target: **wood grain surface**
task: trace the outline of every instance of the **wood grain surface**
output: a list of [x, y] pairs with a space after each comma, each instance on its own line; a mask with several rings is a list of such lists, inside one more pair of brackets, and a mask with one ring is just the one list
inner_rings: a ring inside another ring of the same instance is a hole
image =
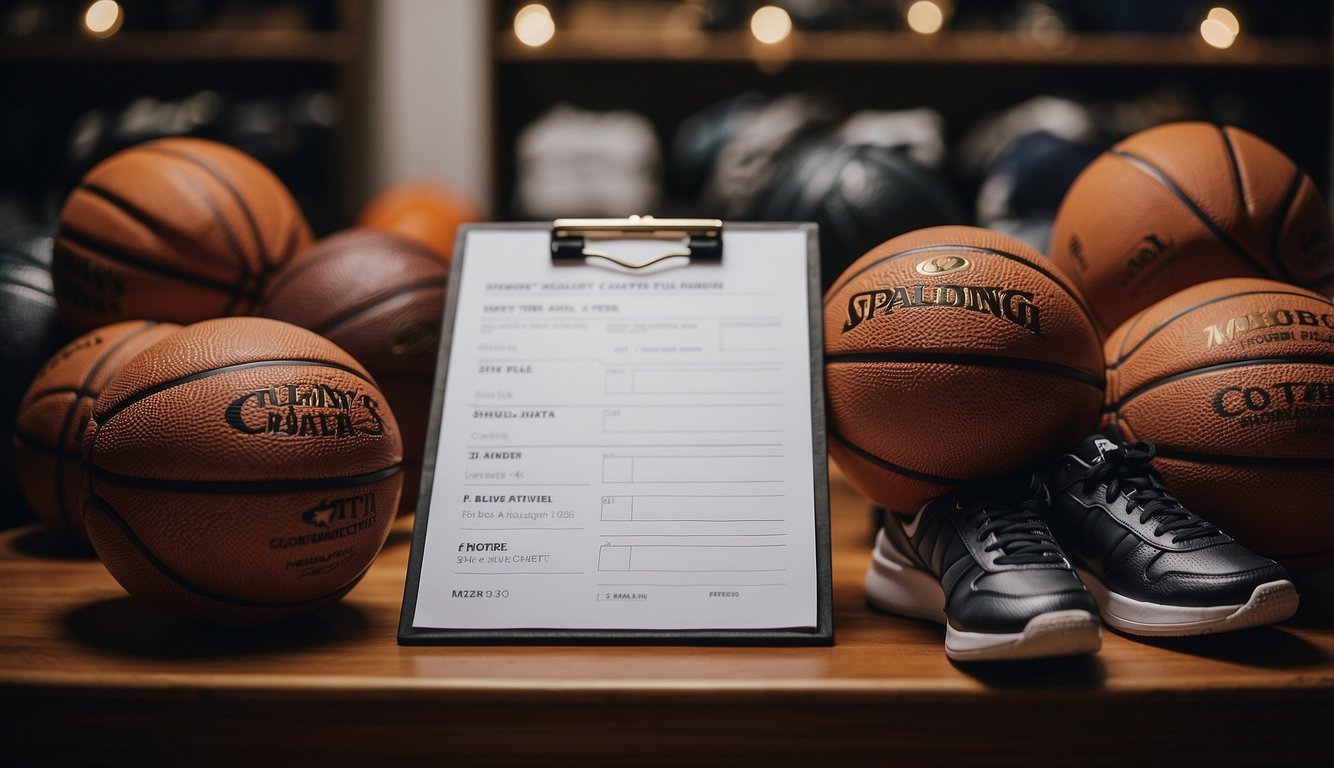
[[343, 602], [301, 622], [267, 630], [223, 631], [186, 625], [130, 598], [95, 560], [69, 557], [44, 530], [29, 526], [0, 537], [0, 764], [403, 764], [404, 759], [469, 759], [480, 765], [776, 765], [837, 762], [852, 765], [1125, 765], [1129, 763], [1189, 765], [1328, 765], [1334, 758], [1334, 629], [1292, 624], [1212, 637], [1141, 642], [1106, 631], [1102, 652], [1087, 658], [983, 665], [953, 664], [943, 654], [941, 627], [867, 609], [860, 587], [870, 548], [870, 510], [834, 471], [832, 478], [836, 644], [828, 648], [575, 647], [399, 647], [395, 638], [410, 539], [410, 518], [402, 519], [368, 577]]

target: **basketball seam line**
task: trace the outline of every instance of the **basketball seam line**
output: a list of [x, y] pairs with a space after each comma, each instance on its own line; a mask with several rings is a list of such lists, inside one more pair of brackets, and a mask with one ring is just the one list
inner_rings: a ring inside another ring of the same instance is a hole
[[21, 445], [30, 450], [44, 454], [77, 461], [81, 459], [81, 454], [67, 451], [58, 447], [50, 446], [19, 431], [15, 430], [12, 436], [15, 444]]
[[[1167, 326], [1189, 313], [1214, 303], [1232, 298], [1254, 295], [1290, 295], [1308, 299], [1324, 298], [1305, 293], [1299, 293], [1295, 291], [1279, 290], [1256, 290], [1229, 294], [1225, 296], [1211, 298], [1181, 310], [1170, 317], [1165, 319], [1148, 332], [1139, 342], [1127, 352], [1116, 360], [1107, 364], [1107, 370], [1115, 370], [1125, 363], [1129, 358], [1152, 337], [1163, 330]], [[1334, 302], [1327, 302], [1334, 308]]]
[[[1147, 313], [1147, 307], [1146, 310], [1139, 311], [1128, 320], [1129, 325], [1121, 335], [1120, 343], [1117, 352], [1117, 361], [1125, 359], [1121, 356], [1125, 353], [1125, 346], [1131, 334], [1143, 320]], [[1110, 365], [1105, 365], [1105, 370], [1109, 371], [1115, 369]]]
[[253, 361], [219, 366], [160, 383], [128, 397], [113, 407], [102, 417], [94, 436], [94, 441], [102, 426], [127, 408], [147, 398], [178, 385], [200, 380], [224, 373], [236, 370], [287, 365], [308, 365], [331, 368], [349, 373], [376, 387], [374, 381], [355, 369], [341, 364], [314, 358], [288, 358], [284, 359]]
[[[174, 156], [193, 164], [204, 170], [228, 191], [247, 222], [255, 245], [259, 266], [258, 272], [263, 273], [272, 266], [268, 258], [268, 252], [247, 200], [241, 195], [231, 180], [211, 163], [187, 151], [154, 143], [145, 146], [146, 149]], [[216, 206], [210, 197], [210, 205], [216, 210]], [[235, 241], [239, 251], [239, 241]]]
[[266, 305], [269, 297], [283, 286], [316, 265], [321, 264], [332, 256], [340, 252], [330, 249], [305, 254], [297, 261], [279, 273], [276, 280], [271, 284], [266, 292], [265, 299]]
[[[249, 266], [226, 222], [217, 209], [211, 195], [194, 179], [188, 176], [182, 176], [188, 184], [199, 193], [200, 199], [204, 201], [212, 213], [215, 221], [223, 230], [233, 255], [237, 256], [241, 273], [240, 285], [243, 286], [249, 282], [250, 274]], [[150, 230], [156, 230], [153, 221], [137, 207], [118, 195], [96, 184], [89, 182], [81, 182], [79, 187], [88, 191], [112, 204]], [[233, 294], [234, 300], [226, 312], [230, 313], [236, 309], [236, 300], [241, 297]], [[144, 150], [154, 149], [145, 145]], [[243, 287], [238, 290], [244, 291]]]
[[880, 352], [874, 353], [843, 353], [826, 355], [825, 364], [891, 362], [917, 363], [963, 364], [1022, 370], [1064, 377], [1102, 389], [1105, 383], [1103, 379], [1081, 369], [1049, 362], [996, 355], [980, 355], [961, 353], [947, 353], [917, 352], [913, 353]]
[[1314, 458], [1308, 457], [1294, 458], [1251, 456], [1241, 456], [1183, 451], [1163, 447], [1155, 443], [1155, 455], [1163, 458], [1183, 460], [1198, 463], [1207, 463], [1274, 468], [1311, 469], [1334, 468], [1334, 458]]
[[125, 198], [94, 182], [82, 181], [77, 186], [74, 191], [83, 191], [109, 204], [151, 232], [160, 239], [164, 239], [159, 231], [162, 222], [155, 221], [139, 207]]
[[1183, 203], [1196, 219], [1202, 224], [1229, 250], [1250, 266], [1261, 276], [1273, 278], [1273, 274], [1256, 260], [1252, 254], [1235, 241], [1204, 213], [1193, 200], [1170, 179], [1167, 174], [1146, 159], [1125, 150], [1110, 149], [1112, 155], [1123, 159], [1154, 178]]
[[176, 280], [212, 289], [233, 296], [243, 292], [237, 286], [207, 277], [181, 271], [140, 258], [118, 247], [111, 246], [87, 234], [63, 224], [57, 239], [64, 239], [87, 251], [111, 257], [141, 271], [153, 273]]
[[[1279, 256], [1279, 243], [1283, 229], [1306, 174], [1301, 169], [1297, 168], [1286, 192], [1276, 217], [1270, 244], [1270, 257], [1288, 282], [1301, 283], [1292, 272], [1288, 269]], [[1319, 282], [1329, 275], [1316, 278], [1313, 282]]]
[[[173, 173], [182, 178], [196, 193], [199, 199], [210, 213], [215, 223], [221, 230], [227, 243], [228, 249], [237, 263], [240, 272], [236, 292], [232, 294], [232, 301], [223, 314], [235, 314], [242, 299], [249, 298], [252, 304], [256, 302], [255, 296], [256, 290], [252, 282], [255, 274], [250, 265], [248, 258], [226, 218], [219, 209], [212, 195], [197, 178], [187, 173], [182, 173], [180, 169], [172, 169]], [[169, 152], [159, 152], [168, 156], [181, 158], [178, 154]]]
[[144, 490], [186, 493], [215, 494], [271, 494], [275, 493], [338, 490], [381, 481], [391, 478], [402, 470], [403, 465], [401, 461], [382, 469], [351, 476], [323, 478], [255, 480], [251, 481], [209, 480], [193, 480], [139, 477], [120, 473], [98, 467], [88, 462], [84, 465], [90, 477], [114, 485]]
[[[159, 322], [149, 320], [103, 350], [94, 362], [84, 379], [82, 389], [88, 391], [94, 379], [112, 355], [136, 337], [157, 326]], [[72, 523], [67, 516], [63, 479], [63, 463], [57, 463], [55, 470], [55, 485], [58, 510], [68, 529], [73, 530]], [[63, 445], [66, 441], [74, 416], [82, 397], [76, 397], [68, 406], [58, 434], [58, 442]], [[89, 399], [96, 400], [97, 394], [90, 394]]]
[[1097, 330], [1099, 326], [1095, 321], [1089, 308], [1085, 305], [1083, 297], [1071, 286], [1065, 284], [1064, 279], [1037, 264], [1005, 251], [982, 246], [960, 245], [933, 245], [916, 247], [885, 256], [864, 267], [826, 292], [824, 304], [836, 293], [844, 288], [853, 280], [870, 270], [887, 262], [901, 257], [915, 255], [922, 253], [946, 250], [959, 250], [992, 254], [1028, 266], [1046, 277], [1071, 298], [1084, 315], [1096, 335], [1100, 335]]
[[1258, 358], [1214, 364], [1198, 367], [1159, 378], [1144, 384], [1128, 393], [1118, 401], [1107, 406], [1103, 410], [1107, 412], [1118, 411], [1128, 403], [1150, 390], [1186, 378], [1211, 372], [1269, 364], [1325, 365], [1334, 367], [1334, 360], [1328, 356], [1310, 355], [1298, 355], [1273, 358]]
[[386, 302], [420, 290], [432, 288], [445, 288], [445, 278], [426, 278], [404, 286], [387, 293], [369, 298], [326, 321], [322, 326], [310, 329], [322, 335], [325, 335], [342, 325], [354, 319], [358, 316]]
[[1216, 125], [1221, 137], [1225, 151], [1228, 157], [1238, 201], [1239, 211], [1245, 219], [1252, 219], [1249, 206], [1247, 204], [1245, 190], [1242, 179], [1239, 161], [1226, 126]]
[[24, 394], [23, 403], [35, 403], [51, 395], [62, 394], [74, 394], [80, 397], [96, 397], [97, 393], [91, 392], [85, 389], [74, 387], [51, 387], [53, 388], [44, 389], [34, 393]]
[[[283, 287], [318, 264], [321, 264], [333, 256], [338, 255], [341, 251], [333, 249], [328, 249], [309, 252], [288, 268], [281, 270], [273, 282], [265, 293], [263, 310], [266, 310], [273, 295], [281, 291]], [[398, 237], [403, 242], [395, 244], [404, 246], [411, 245], [411, 249], [404, 248], [404, 250], [422, 258], [428, 259], [434, 264], [441, 264], [440, 258], [433, 252], [404, 237]], [[447, 274], [443, 279], [447, 282]], [[380, 232], [377, 230], [366, 230], [371, 231]]]
[[854, 443], [835, 429], [829, 428], [828, 435], [863, 459], [883, 468], [910, 479], [926, 482], [937, 485], [961, 485], [968, 481], [933, 475], [904, 467], [888, 461], [870, 452]]
[[179, 586], [196, 595], [221, 603], [243, 607], [282, 610], [324, 601], [356, 584], [357, 578], [322, 596], [293, 601], [267, 602], [250, 600], [223, 595], [193, 584], [170, 568], [152, 553], [118, 512], [105, 500], [92, 494], [86, 504], [98, 507], [115, 524], [121, 529], [127, 540], [141, 556], [161, 574]]

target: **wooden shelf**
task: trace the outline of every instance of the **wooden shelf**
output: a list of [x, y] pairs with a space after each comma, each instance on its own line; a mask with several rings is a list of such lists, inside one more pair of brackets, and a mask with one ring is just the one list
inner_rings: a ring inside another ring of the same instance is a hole
[[976, 65], [1131, 66], [1286, 68], [1329, 68], [1334, 61], [1328, 40], [1311, 38], [1286, 39], [1243, 37], [1229, 50], [1210, 49], [1199, 37], [1182, 35], [1106, 34], [1071, 35], [1049, 45], [1008, 32], [961, 31], [931, 36], [887, 31], [796, 33], [785, 43], [769, 46], [758, 44], [748, 32], [701, 32], [645, 30], [559, 30], [551, 42], [536, 49], [522, 44], [509, 32], [498, 33], [494, 48], [498, 62], [546, 61], [595, 61], [724, 63], [758, 61], [971, 64]]
[[399, 520], [386, 548], [361, 584], [340, 604], [293, 626], [246, 632], [208, 630], [180, 623], [127, 596], [97, 561], [66, 557], [37, 526], [0, 534], [0, 737], [7, 763], [378, 764], [407, 760], [473, 757], [486, 766], [536, 760], [548, 764], [909, 765], [966, 764], [1001, 765], [1178, 763], [1219, 765], [1318, 764], [1329, 756], [1328, 723], [1334, 721], [1334, 630], [1288, 625], [1219, 636], [1138, 642], [1108, 632], [1096, 656], [1036, 662], [956, 665], [945, 659], [939, 625], [883, 615], [867, 608], [860, 583], [869, 558], [869, 509], [834, 472], [832, 480], [834, 595], [837, 643], [823, 648], [633, 647], [402, 647], [394, 643], [410, 541], [410, 518]]
[[350, 31], [267, 30], [221, 30], [190, 32], [125, 32], [105, 40], [79, 35], [63, 35], [4, 41], [0, 46], [0, 61], [52, 61], [97, 62], [114, 61], [147, 62], [201, 61], [216, 62], [280, 62], [345, 63], [357, 54], [356, 43]]

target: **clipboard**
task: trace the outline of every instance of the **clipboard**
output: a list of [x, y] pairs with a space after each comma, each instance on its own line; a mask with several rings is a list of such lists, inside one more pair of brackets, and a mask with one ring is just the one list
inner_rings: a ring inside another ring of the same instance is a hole
[[[822, 317], [816, 225], [808, 223], [726, 224], [718, 220], [630, 218], [462, 226], [456, 239], [398, 638], [399, 644], [521, 644], [830, 645], [833, 641], [828, 484], [824, 421]], [[780, 318], [667, 316], [682, 298], [709, 307], [764, 306], [765, 290], [727, 292], [740, 276], [762, 274], [789, 307]], [[534, 392], [529, 375], [570, 387], [552, 405], [476, 399]], [[524, 266], [561, 279], [530, 282]], [[601, 343], [637, 335], [650, 343]], [[542, 417], [575, 425], [545, 427]], [[799, 403], [778, 390], [800, 391]]]

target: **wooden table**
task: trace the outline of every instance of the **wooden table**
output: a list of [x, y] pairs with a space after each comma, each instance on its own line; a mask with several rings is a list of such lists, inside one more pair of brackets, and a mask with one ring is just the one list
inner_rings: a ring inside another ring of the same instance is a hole
[[837, 644], [828, 648], [580, 647], [398, 647], [395, 638], [410, 539], [410, 519], [400, 521], [369, 576], [339, 605], [282, 630], [218, 632], [186, 626], [128, 597], [96, 561], [69, 557], [37, 526], [0, 535], [0, 763], [228, 764], [405, 764], [411, 758], [472, 758], [470, 764], [591, 765], [779, 764], [958, 765], [969, 759], [987, 765], [1171, 763], [1221, 765], [1333, 764], [1334, 758], [1334, 630], [1292, 625], [1203, 638], [1140, 642], [1106, 632], [1102, 652], [1086, 658], [985, 665], [954, 665], [943, 654], [941, 627], [868, 610], [859, 585], [869, 557], [869, 509], [835, 474], [832, 491]]

